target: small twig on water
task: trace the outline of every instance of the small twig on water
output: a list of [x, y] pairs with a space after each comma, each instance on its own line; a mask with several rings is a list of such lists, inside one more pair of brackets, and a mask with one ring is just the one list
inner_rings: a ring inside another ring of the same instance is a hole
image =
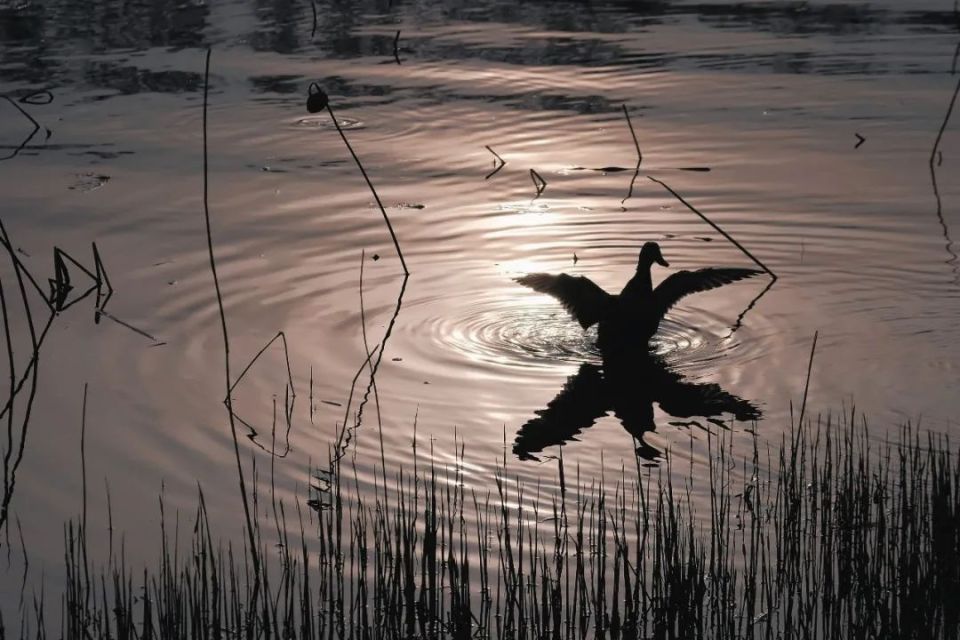
[[488, 179], [497, 173], [505, 166], [506, 162], [503, 158], [492, 149], [489, 145], [485, 145], [485, 147], [495, 158], [494, 163], [494, 168], [491, 172], [486, 175], [484, 179]]
[[866, 138], [862, 136], [858, 133], [855, 133], [855, 137], [859, 140], [858, 141], [854, 148], [857, 149], [865, 142]]
[[664, 182], [648, 175], [648, 179], [661, 185], [674, 196], [691, 211], [698, 215], [702, 219], [732, 243], [756, 264], [773, 278], [777, 280], [777, 276], [765, 265], [730, 235], [713, 222], [701, 212], [690, 204], [681, 196]]
[[315, 37], [317, 26], [318, 19], [316, 6], [315, 4], [315, 0], [309, 0], [312, 12], [312, 24], [311, 39]]
[[92, 248], [94, 260], [95, 273], [95, 277], [97, 285], [96, 293], [97, 295], [95, 317], [95, 323], [99, 318], [99, 313], [103, 311], [111, 298], [114, 292], [98, 249], [96, 242], [92, 242]]
[[400, 30], [397, 30], [393, 43], [393, 53], [396, 63], [400, 66], [401, 62], [399, 55], [399, 40], [401, 32]]
[[118, 324], [150, 340], [155, 344], [150, 346], [157, 346], [162, 343], [158, 338], [143, 330], [125, 321], [120, 319], [108, 312], [102, 309], [97, 312], [100, 316], [105, 317]]
[[488, 145], [485, 145], [485, 147], [496, 159], [501, 165], [501, 166], [506, 164], [506, 161], [495, 151]]
[[539, 197], [542, 193], [546, 187], [548, 183], [546, 181], [536, 170], [531, 168], [530, 171], [530, 176], [533, 183], [537, 191], [535, 198]]

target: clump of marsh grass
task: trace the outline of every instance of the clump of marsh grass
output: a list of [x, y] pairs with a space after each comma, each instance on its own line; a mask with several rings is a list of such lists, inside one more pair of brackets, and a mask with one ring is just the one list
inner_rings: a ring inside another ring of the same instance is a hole
[[[761, 451], [757, 441], [745, 457], [735, 454], [730, 439], [711, 438], [709, 462], [683, 476], [672, 469], [623, 471], [613, 487], [582, 479], [559, 460], [556, 489], [523, 485], [512, 479], [504, 459], [489, 489], [468, 486], [460, 463], [442, 467], [415, 459], [412, 469], [374, 475], [373, 488], [361, 487], [355, 470], [334, 459], [307, 511], [298, 506], [291, 526], [282, 502], [270, 506], [277, 539], [268, 543], [259, 527], [254, 528], [259, 554], [214, 541], [201, 492], [189, 549], [182, 552], [164, 527], [159, 566], [141, 573], [131, 570], [122, 556], [95, 576], [88, 570], [83, 523], [66, 527], [67, 586], [61, 605], [64, 638], [697, 638], [951, 638], [960, 633], [960, 467], [947, 439], [904, 426], [897, 442], [875, 442], [848, 418], [840, 426], [828, 421], [798, 429], [772, 450]], [[41, 600], [33, 627], [43, 627]]]

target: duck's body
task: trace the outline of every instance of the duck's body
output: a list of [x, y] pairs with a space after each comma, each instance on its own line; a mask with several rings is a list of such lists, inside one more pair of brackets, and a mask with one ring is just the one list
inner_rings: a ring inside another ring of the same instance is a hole
[[618, 353], [646, 351], [649, 339], [655, 334], [664, 315], [679, 299], [691, 293], [707, 290], [761, 273], [755, 269], [732, 268], [707, 268], [694, 271], [679, 271], [669, 276], [654, 289], [652, 285], [650, 269], [655, 262], [663, 266], [670, 266], [663, 258], [658, 243], [648, 242], [643, 247], [639, 255], [636, 273], [618, 295], [611, 295], [587, 278], [566, 275], [532, 274], [516, 279], [519, 283], [558, 299], [584, 329], [599, 323], [598, 345], [605, 358]]

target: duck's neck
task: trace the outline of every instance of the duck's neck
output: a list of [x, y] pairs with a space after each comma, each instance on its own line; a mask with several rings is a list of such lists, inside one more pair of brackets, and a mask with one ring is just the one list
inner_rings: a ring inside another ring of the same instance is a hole
[[643, 296], [649, 295], [652, 291], [652, 282], [650, 270], [651, 264], [640, 263], [634, 276], [627, 284], [621, 294], [622, 297]]

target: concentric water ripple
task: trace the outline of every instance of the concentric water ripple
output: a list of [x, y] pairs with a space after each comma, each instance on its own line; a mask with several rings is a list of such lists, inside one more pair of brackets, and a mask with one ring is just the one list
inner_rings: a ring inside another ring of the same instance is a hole
[[[409, 333], [424, 359], [441, 363], [445, 354], [455, 354], [473, 362], [504, 372], [530, 371], [531, 367], [549, 369], [565, 363], [601, 362], [601, 353], [596, 345], [597, 331], [596, 325], [585, 331], [559, 306], [535, 305], [504, 292], [500, 299], [490, 296], [451, 308], [450, 301], [430, 300], [414, 301], [406, 310], [407, 315], [401, 331]], [[733, 334], [731, 330], [732, 320], [702, 310], [688, 309], [670, 315], [663, 320], [657, 333], [651, 340], [651, 348], [670, 365], [689, 374], [707, 375], [720, 359], [727, 366], [733, 366], [756, 355], [756, 348], [744, 347], [755, 343], [752, 328], [741, 327]]]

